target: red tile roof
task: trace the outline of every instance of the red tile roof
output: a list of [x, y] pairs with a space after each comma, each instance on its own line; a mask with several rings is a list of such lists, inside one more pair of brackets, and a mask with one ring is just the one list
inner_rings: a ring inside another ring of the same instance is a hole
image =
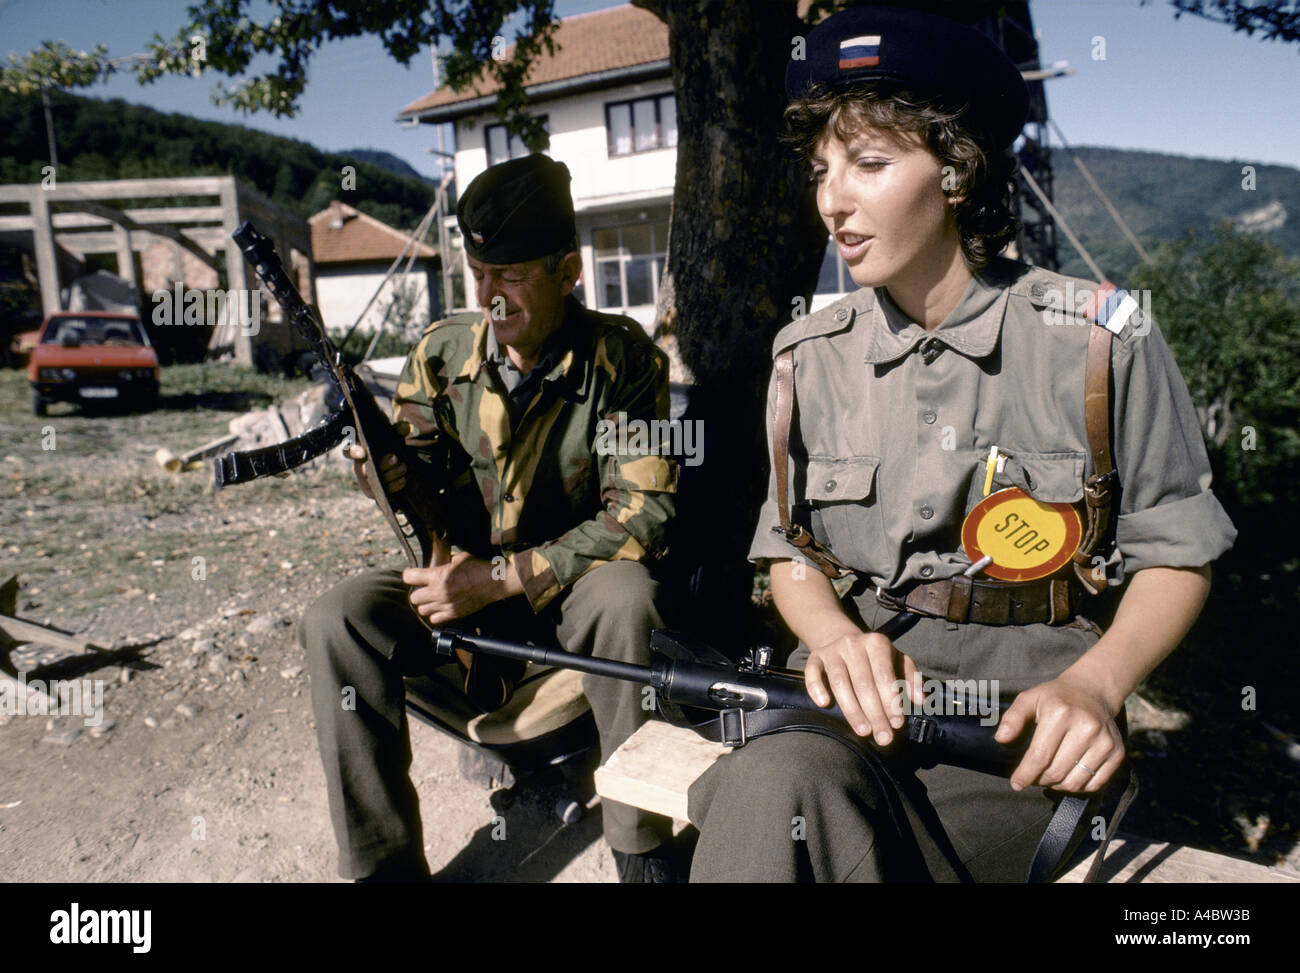
[[[529, 87], [647, 64], [669, 61], [668, 28], [658, 17], [644, 10], [626, 4], [618, 7], [573, 16], [562, 20], [554, 36], [556, 49], [553, 55], [542, 54], [531, 66], [526, 83]], [[500, 86], [483, 75], [466, 90], [458, 93], [444, 86], [410, 104], [399, 113], [399, 117], [410, 117], [426, 110], [473, 100], [496, 92]], [[507, 57], [515, 50], [513, 45], [507, 49]]]
[[[310, 217], [313, 258], [317, 265], [368, 260], [392, 260], [400, 255], [410, 236], [339, 201], [333, 201], [331, 206]], [[438, 258], [438, 252], [428, 245], [418, 244], [417, 258]], [[341, 218], [342, 228], [333, 227]]]

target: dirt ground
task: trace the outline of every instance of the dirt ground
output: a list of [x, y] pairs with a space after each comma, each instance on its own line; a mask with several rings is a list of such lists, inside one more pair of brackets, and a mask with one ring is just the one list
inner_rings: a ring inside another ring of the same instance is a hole
[[[329, 470], [209, 492], [207, 469], [169, 475], [152, 459], [159, 446], [181, 451], [223, 434], [230, 418], [269, 400], [268, 393], [221, 389], [209, 367], [166, 371], [161, 410], [150, 415], [83, 415], [67, 406], [54, 406], [45, 420], [30, 416], [22, 373], [0, 373], [0, 575], [19, 575], [18, 617], [80, 635], [104, 650], [83, 657], [33, 643], [11, 653], [17, 668], [48, 678], [104, 680], [103, 724], [89, 728], [81, 717], [0, 716], [0, 881], [140, 882], [339, 881], [297, 622], [303, 607], [338, 581], [369, 566], [404, 563], [386, 526], [371, 503], [354, 491], [349, 474]], [[601, 837], [598, 801], [567, 828], [555, 814], [558, 786], [526, 791], [503, 812], [504, 838], [486, 784], [461, 777], [456, 741], [415, 723], [412, 774], [420, 796], [429, 866], [448, 880], [615, 882], [613, 863]], [[289, 383], [273, 391], [290, 395], [303, 386]]]
[[[102, 650], [83, 657], [34, 643], [11, 653], [17, 668], [49, 678], [104, 680], [103, 724], [89, 728], [80, 717], [0, 716], [0, 881], [140, 882], [337, 881], [336, 859], [296, 623], [304, 607], [338, 581], [369, 566], [403, 564], [388, 527], [343, 468], [212, 491], [208, 470], [168, 474], [153, 459], [160, 446], [181, 452], [226, 433], [231, 418], [299, 392], [306, 386], [214, 365], [166, 368], [160, 409], [147, 415], [87, 414], [59, 405], [44, 419], [31, 416], [24, 373], [0, 370], [0, 579], [18, 573], [18, 617], [80, 635]], [[1237, 686], [1191, 685], [1169, 692], [1158, 707], [1130, 698], [1130, 753], [1143, 780], [1143, 796], [1125, 821], [1125, 830], [1300, 870], [1295, 797], [1300, 776], [1300, 742], [1269, 739], [1256, 721], [1213, 701], [1237, 695]], [[563, 827], [555, 811], [559, 788], [529, 789], [500, 813], [489, 802], [491, 788], [459, 773], [460, 744], [418, 723], [412, 725], [413, 777], [420, 795], [428, 864], [442, 880], [612, 882], [616, 878], [594, 799], [578, 822]]]

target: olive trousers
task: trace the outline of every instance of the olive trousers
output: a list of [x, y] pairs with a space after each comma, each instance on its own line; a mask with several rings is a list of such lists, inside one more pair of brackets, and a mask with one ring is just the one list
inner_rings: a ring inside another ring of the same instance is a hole
[[[1036, 786], [1013, 792], [1007, 779], [951, 766], [913, 771], [894, 779], [874, 773], [849, 747], [823, 736], [799, 731], [762, 736], [725, 755], [689, 789], [689, 818], [701, 831], [690, 874], [692, 882], [932, 882], [1022, 882], [1059, 797]], [[914, 659], [926, 679], [974, 681], [981, 690], [1006, 699], [1057, 676], [1097, 641], [1099, 629], [1082, 619], [1072, 626], [982, 626], [925, 618], [896, 641], [897, 648]], [[892, 615], [867, 592], [850, 603], [868, 628], [876, 628]], [[809, 650], [801, 644], [788, 665], [801, 669]]]
[[[339, 875], [353, 880], [379, 873], [427, 873], [418, 798], [409, 775], [411, 757], [403, 675], [429, 675], [436, 661], [428, 630], [409, 603], [410, 587], [402, 582], [400, 570], [370, 570], [338, 584], [306, 609], [299, 627], [299, 639], [307, 657], [318, 742], [325, 773], [329, 807], [339, 850]], [[557, 644], [566, 651], [632, 663], [649, 664], [649, 631], [663, 624], [655, 605], [658, 586], [642, 563], [617, 560], [589, 571], [537, 616], [521, 598], [498, 604], [474, 618], [498, 636]], [[652, 714], [643, 708], [639, 685], [586, 675], [583, 684], [599, 733], [602, 762]], [[613, 850], [634, 854], [652, 850], [671, 835], [671, 820], [606, 800], [602, 805], [605, 838]], [[434, 684], [458, 707], [471, 705], [459, 685], [434, 676]]]

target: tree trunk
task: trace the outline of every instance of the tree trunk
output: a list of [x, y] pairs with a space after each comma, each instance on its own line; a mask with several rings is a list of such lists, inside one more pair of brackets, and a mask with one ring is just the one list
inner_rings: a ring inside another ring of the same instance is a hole
[[[747, 0], [635, 0], [668, 24], [678, 119], [677, 167], [667, 272], [672, 303], [659, 309], [664, 330], [676, 335], [683, 360], [700, 386], [734, 385], [758, 390], [770, 366], [770, 339], [790, 319], [795, 297], [809, 298], [823, 257], [826, 233], [816, 214], [809, 185], [790, 150], [779, 143], [784, 105], [784, 74], [794, 38], [807, 33], [792, 0], [754, 4]], [[773, 29], [781, 21], [789, 25], [787, 30]]]
[[721, 604], [747, 591], [752, 576], [745, 559], [767, 482], [764, 411], [773, 335], [810, 297], [824, 253], [826, 232], [815, 210], [810, 184], [789, 148], [781, 145], [784, 75], [795, 37], [806, 33], [793, 0], [755, 4], [749, 0], [633, 0], [667, 23], [678, 117], [677, 165], [666, 274], [657, 323], [676, 340], [679, 355], [696, 383], [690, 413], [704, 422], [704, 466], [683, 469], [677, 520], [679, 542], [674, 554], [686, 565], [702, 565], [707, 576], [696, 597], [716, 595]]

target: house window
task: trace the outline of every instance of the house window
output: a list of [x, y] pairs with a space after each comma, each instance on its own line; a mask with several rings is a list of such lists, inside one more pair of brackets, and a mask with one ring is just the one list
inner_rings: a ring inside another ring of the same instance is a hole
[[[518, 136], [508, 133], [505, 124], [492, 124], [485, 127], [485, 139], [489, 166], [528, 155], [530, 152]], [[549, 124], [548, 117], [542, 116], [543, 127], [549, 132]]]
[[648, 98], [606, 104], [608, 153], [611, 157], [677, 146], [677, 128], [674, 96], [670, 93]]
[[593, 229], [593, 242], [596, 271], [593, 287], [599, 308], [621, 308], [656, 304], [659, 283], [666, 261], [668, 222], [664, 220]]

